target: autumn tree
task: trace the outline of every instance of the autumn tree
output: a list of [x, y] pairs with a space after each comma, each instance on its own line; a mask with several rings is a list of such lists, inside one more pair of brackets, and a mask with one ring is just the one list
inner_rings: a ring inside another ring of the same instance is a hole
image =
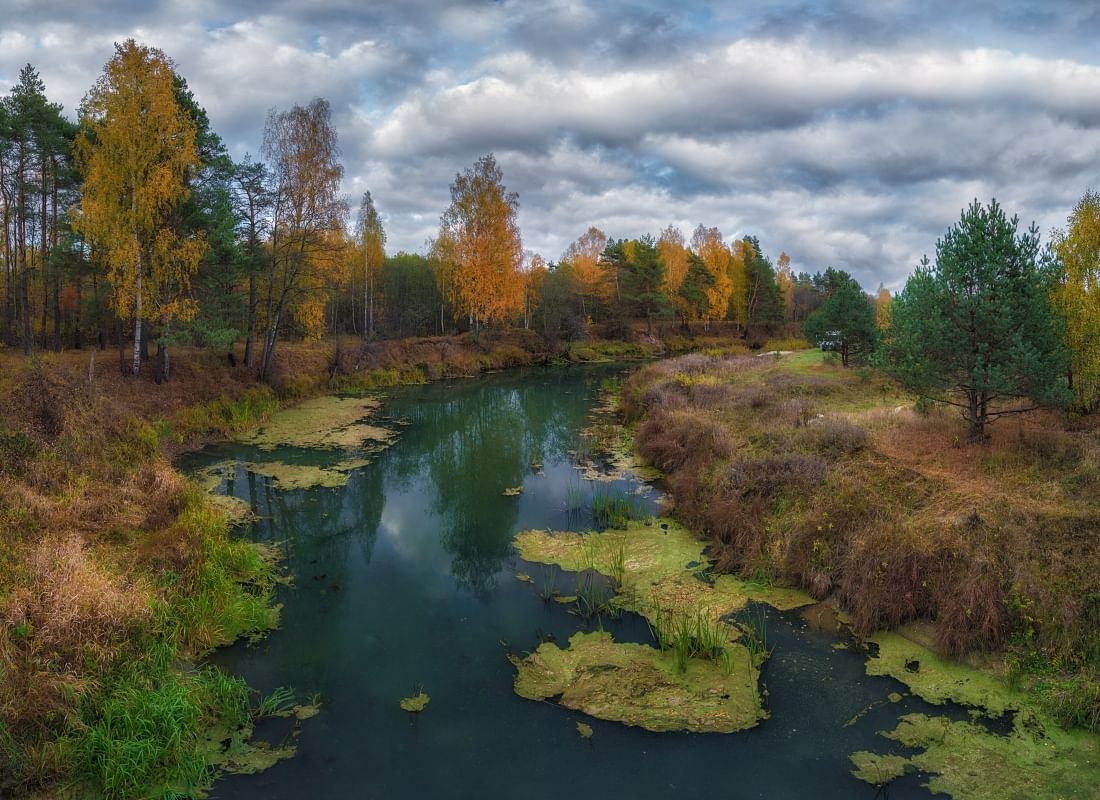
[[347, 208], [338, 193], [343, 170], [338, 160], [339, 154], [337, 135], [332, 123], [329, 102], [318, 97], [305, 106], [296, 105], [287, 111], [270, 111], [265, 125], [263, 153], [269, 164], [273, 185], [272, 218], [266, 304], [267, 329], [259, 373], [262, 380], [269, 380], [276, 345], [287, 315], [300, 302], [315, 307], [317, 293], [326, 290], [323, 276], [325, 264], [344, 256], [343, 224]]
[[690, 255], [682, 231], [673, 225], [669, 225], [661, 233], [656, 244], [658, 256], [665, 268], [665, 282], [664, 291], [670, 299], [677, 314], [685, 325], [691, 313], [686, 301], [680, 294], [680, 288], [688, 273]]
[[792, 271], [790, 256], [785, 252], [781, 251], [777, 259], [776, 276], [777, 283], [783, 299], [784, 307], [784, 319], [789, 320], [794, 319], [794, 305], [795, 277]]
[[876, 294], [874, 302], [875, 319], [876, 327], [881, 331], [887, 330], [890, 326], [891, 306], [894, 299], [888, 289], [881, 284]]
[[453, 318], [457, 318], [460, 301], [457, 286], [457, 276], [459, 269], [459, 259], [458, 244], [453, 232], [444, 228], [440, 230], [439, 236], [428, 242], [428, 262], [437, 287], [439, 306], [439, 335], [446, 335], [446, 309], [451, 308]]
[[682, 326], [685, 331], [689, 330], [689, 321], [706, 318], [709, 310], [708, 291], [713, 286], [715, 279], [700, 258], [693, 253], [689, 253], [687, 274], [681, 283], [674, 301], [677, 311], [681, 317]]
[[573, 272], [573, 279], [578, 291], [582, 312], [589, 317], [597, 300], [608, 300], [617, 294], [617, 276], [613, 275], [600, 261], [608, 242], [608, 236], [597, 227], [592, 226], [569, 246], [560, 261], [570, 262]]
[[459, 304], [455, 311], [467, 315], [474, 331], [480, 331], [481, 324], [499, 323], [520, 312], [523, 304], [523, 283], [520, 271], [523, 253], [517, 220], [519, 194], [505, 190], [502, 172], [493, 155], [489, 154], [480, 158], [472, 167], [457, 175], [451, 187], [451, 204], [441, 219], [441, 238], [448, 237], [454, 244], [457, 267], [455, 282]]
[[1004, 415], [1022, 412], [1041, 404], [1062, 405], [1069, 393], [1064, 381], [1065, 355], [1048, 302], [1049, 280], [1039, 265], [1039, 236], [1035, 227], [1019, 235], [1017, 217], [1008, 218], [995, 200], [985, 207], [975, 200], [937, 243], [935, 263], [925, 258], [892, 303], [891, 326], [887, 334], [884, 366], [908, 388], [928, 398], [960, 408], [972, 439], [984, 438], [987, 424]]
[[1053, 245], [1059, 264], [1057, 280], [1051, 294], [1052, 304], [1063, 320], [1065, 344], [1069, 352], [1069, 382], [1077, 408], [1085, 412], [1094, 408], [1100, 395], [1100, 195], [1088, 190], [1069, 215], [1067, 231], [1055, 231]]
[[528, 258], [526, 268], [523, 275], [524, 293], [523, 313], [524, 317], [524, 328], [529, 329], [533, 318], [539, 308], [545, 279], [549, 270], [543, 257], [539, 253], [534, 253]]
[[704, 319], [708, 324], [711, 320], [724, 318], [733, 292], [733, 283], [731, 279], [731, 269], [732, 255], [717, 227], [707, 228], [701, 224], [693, 231], [691, 250], [698, 257], [712, 277], [710, 285], [706, 287], [707, 309]]
[[369, 191], [364, 193], [357, 216], [357, 232], [363, 260], [364, 290], [364, 308], [363, 331], [365, 337], [373, 338], [375, 334], [375, 306], [378, 289], [382, 282], [382, 273], [385, 257], [384, 247], [386, 238], [380, 217]]
[[199, 165], [194, 124], [176, 99], [174, 66], [162, 51], [140, 45], [131, 39], [115, 46], [116, 53], [84, 100], [81, 109], [82, 129], [76, 140], [76, 152], [84, 177], [84, 189], [76, 228], [100, 248], [108, 264], [113, 306], [120, 317], [134, 320], [133, 374], [139, 374], [142, 325], [147, 318], [157, 320], [165, 330], [172, 319], [185, 319], [195, 312], [189, 296], [190, 282], [206, 247], [201, 235], [180, 237], [166, 221], [167, 214], [187, 197], [186, 173]]

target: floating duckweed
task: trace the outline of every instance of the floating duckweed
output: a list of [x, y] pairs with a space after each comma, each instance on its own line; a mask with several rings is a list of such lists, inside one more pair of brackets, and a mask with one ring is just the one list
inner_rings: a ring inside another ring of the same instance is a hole
[[579, 722], [576, 725], [576, 730], [581, 737], [585, 739], [591, 739], [593, 735], [593, 730], [591, 726], [585, 723]]
[[807, 595], [794, 589], [748, 584], [732, 576], [722, 575], [710, 582], [701, 579], [711, 564], [704, 554], [705, 544], [675, 522], [661, 521], [594, 533], [527, 531], [520, 533], [515, 541], [518, 552], [527, 561], [559, 565], [563, 569], [576, 572], [592, 569], [615, 579], [619, 586], [619, 594], [612, 602], [651, 618], [653, 610], [691, 616], [703, 614], [715, 619], [743, 608], [750, 600], [766, 603], [782, 610], [788, 610], [814, 602]]

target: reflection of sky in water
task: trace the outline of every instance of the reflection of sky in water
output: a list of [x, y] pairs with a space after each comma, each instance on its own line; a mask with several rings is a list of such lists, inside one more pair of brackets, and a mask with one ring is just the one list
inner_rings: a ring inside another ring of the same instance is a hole
[[[773, 717], [752, 731], [728, 736], [648, 733], [516, 697], [511, 690], [513, 672], [502, 643], [523, 654], [549, 635], [561, 643], [584, 625], [559, 604], [542, 602], [539, 589], [550, 580], [571, 595], [574, 576], [516, 560], [511, 540], [521, 528], [589, 528], [592, 483], [582, 480], [569, 452], [582, 446], [577, 431], [586, 424], [600, 380], [619, 370], [603, 367], [516, 371], [470, 380], [396, 389], [388, 394], [383, 414], [411, 419], [394, 446], [351, 475], [347, 487], [284, 492], [238, 468], [229, 491], [249, 501], [261, 518], [250, 530], [252, 537], [279, 545], [295, 585], [280, 592], [283, 626], [256, 647], [234, 646], [213, 659], [265, 690], [286, 684], [305, 696], [318, 691], [325, 702], [321, 715], [306, 723], [297, 758], [260, 775], [227, 778], [215, 787], [216, 798], [445, 798], [598, 796], [643, 798], [701, 794], [737, 797], [873, 798], [876, 790], [850, 777], [847, 755], [860, 748], [888, 752], [895, 746], [875, 733], [894, 726], [897, 714], [924, 708], [913, 699], [894, 706], [883, 700], [899, 683], [865, 677], [859, 653], [832, 649], [835, 637], [773, 619], [768, 638], [776, 652], [764, 671]], [[622, 641], [649, 641], [645, 623], [630, 615], [602, 624]], [[412, 722], [396, 703], [422, 684], [432, 699], [423, 716]], [[230, 444], [213, 448], [189, 463], [258, 457], [252, 449]], [[890, 798], [929, 797], [913, 776], [891, 786]], [[584, 720], [596, 729], [593, 742], [581, 742], [575, 722]], [[581, 513], [567, 511], [567, 497], [579, 491], [584, 498]], [[326, 458], [315, 453], [276, 452], [271, 457]], [[873, 710], [850, 727], [843, 723], [874, 703]], [[523, 486], [519, 497], [502, 497], [504, 488]], [[532, 575], [531, 585], [514, 579], [517, 570]], [[637, 484], [619, 481], [615, 488], [631, 491]]]

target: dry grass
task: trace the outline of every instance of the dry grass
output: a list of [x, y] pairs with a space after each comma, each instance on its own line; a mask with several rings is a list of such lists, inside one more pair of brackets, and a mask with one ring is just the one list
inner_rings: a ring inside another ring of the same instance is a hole
[[999, 421], [988, 444], [966, 445], [963, 421], [945, 412], [913, 413], [910, 401], [876, 374], [843, 370], [810, 351], [779, 359], [682, 357], [644, 368], [624, 388], [624, 411], [638, 421], [638, 449], [666, 472], [679, 517], [714, 538], [720, 569], [793, 581], [819, 597], [836, 594], [862, 633], [919, 619], [935, 620], [939, 647], [948, 653], [1023, 647], [1036, 659], [1064, 672], [1100, 669], [1100, 469], [1100, 437], [1078, 421], [1070, 427], [1054, 414], [1040, 413]]

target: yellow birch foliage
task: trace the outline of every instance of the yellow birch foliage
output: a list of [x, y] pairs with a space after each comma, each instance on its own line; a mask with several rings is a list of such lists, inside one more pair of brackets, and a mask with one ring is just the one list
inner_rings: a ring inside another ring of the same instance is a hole
[[890, 327], [891, 313], [893, 298], [890, 292], [884, 286], [880, 286], [874, 301], [875, 311], [875, 322], [878, 329], [884, 331]]
[[751, 251], [751, 245], [743, 240], [738, 240], [733, 247], [729, 264], [730, 286], [730, 308], [732, 317], [739, 325], [747, 325], [749, 320], [749, 306], [748, 261], [755, 256]]
[[562, 259], [573, 265], [576, 278], [583, 299], [601, 298], [605, 300], [610, 299], [615, 294], [615, 283], [614, 276], [609, 276], [601, 267], [601, 257], [607, 243], [607, 235], [597, 227], [592, 226], [568, 247]]
[[458, 175], [451, 187], [452, 203], [442, 219], [442, 228], [454, 240], [458, 268], [454, 277], [458, 300], [455, 313], [471, 315], [475, 322], [501, 322], [521, 312], [523, 307], [523, 280], [520, 271], [523, 255], [517, 221], [518, 195], [514, 192], [507, 192], [502, 182], [502, 172], [491, 154], [481, 158], [473, 167]]
[[200, 238], [179, 238], [167, 223], [167, 213], [189, 195], [185, 180], [189, 171], [199, 166], [194, 124], [176, 100], [173, 64], [162, 51], [139, 45], [131, 39], [115, 46], [116, 53], [81, 105], [82, 129], [75, 142], [75, 154], [85, 180], [79, 212], [74, 217], [74, 227], [97, 246], [107, 262], [114, 310], [123, 318], [135, 314], [164, 321], [192, 316], [196, 308], [188, 296], [191, 280], [204, 253], [206, 243]]
[[714, 280], [712, 285], [705, 290], [709, 310], [706, 316], [707, 320], [721, 319], [725, 317], [733, 289], [730, 271], [732, 256], [729, 249], [724, 242], [721, 233], [717, 227], [707, 228], [700, 224], [694, 231], [692, 239], [692, 250], [703, 263]]
[[683, 281], [687, 274], [689, 265], [688, 252], [683, 234], [677, 227], [670, 225], [661, 232], [657, 245], [657, 250], [659, 258], [665, 266], [665, 291], [671, 297], [675, 298]]
[[790, 265], [791, 261], [790, 256], [782, 251], [777, 260], [777, 268], [776, 275], [777, 283], [784, 299], [785, 319], [790, 320], [793, 316], [794, 286], [794, 275]]
[[1068, 220], [1068, 230], [1056, 232], [1054, 238], [1055, 249], [1062, 265], [1061, 279], [1052, 293], [1052, 303], [1065, 320], [1065, 342], [1070, 354], [1073, 389], [1077, 405], [1084, 410], [1094, 408], [1100, 390], [1100, 195], [1089, 190], [1076, 205]]

